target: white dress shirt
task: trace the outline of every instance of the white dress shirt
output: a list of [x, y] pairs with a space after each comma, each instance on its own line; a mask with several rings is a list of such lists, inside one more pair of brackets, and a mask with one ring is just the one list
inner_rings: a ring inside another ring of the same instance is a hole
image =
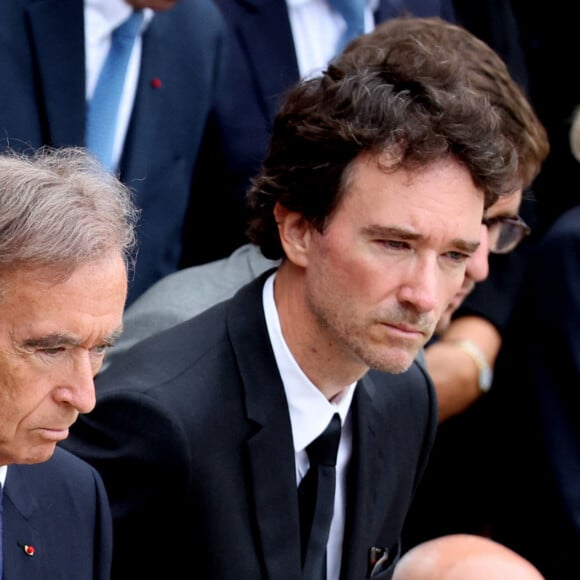
[[349, 386], [338, 402], [329, 402], [321, 392], [308, 378], [301, 369], [289, 349], [283, 336], [274, 299], [274, 273], [266, 281], [263, 291], [263, 302], [268, 332], [288, 402], [295, 453], [297, 487], [308, 470], [309, 464], [306, 447], [318, 437], [325, 429], [335, 413], [340, 415], [342, 427], [337, 459], [334, 510], [327, 547], [327, 580], [338, 580], [340, 574], [346, 506], [346, 483], [347, 467], [352, 451], [352, 420], [349, 412], [356, 386], [356, 382]]
[[[335, 55], [338, 42], [346, 27], [343, 17], [332, 9], [326, 0], [286, 0], [299, 70], [301, 78], [306, 78], [320, 74]], [[371, 32], [375, 25], [373, 13], [378, 5], [379, 0], [368, 0], [365, 14], [365, 32]]]

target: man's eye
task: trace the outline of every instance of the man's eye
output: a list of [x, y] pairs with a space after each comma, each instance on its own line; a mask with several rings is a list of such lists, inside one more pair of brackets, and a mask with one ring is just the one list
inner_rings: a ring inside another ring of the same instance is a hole
[[107, 350], [110, 346], [109, 344], [104, 344], [106, 345], [102, 345], [96, 346], [91, 349], [91, 353], [92, 353], [98, 356], [101, 356], [105, 354]]
[[53, 356], [65, 351], [65, 347], [55, 347], [51, 348], [46, 348], [40, 349], [41, 353], [49, 356]]
[[398, 250], [406, 249], [409, 248], [409, 244], [407, 242], [396, 240], [383, 240], [382, 243], [387, 247], [391, 249]]
[[448, 257], [453, 261], [458, 263], [462, 263], [466, 261], [470, 258], [470, 255], [460, 252], [455, 251], [451, 251], [444, 254]]

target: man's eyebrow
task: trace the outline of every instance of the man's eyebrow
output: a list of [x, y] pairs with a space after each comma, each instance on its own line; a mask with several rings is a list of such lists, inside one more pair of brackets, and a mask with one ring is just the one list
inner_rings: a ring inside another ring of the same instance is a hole
[[[55, 332], [46, 335], [35, 337], [30, 337], [24, 340], [22, 344], [26, 348], [47, 349], [58, 348], [64, 346], [77, 346], [81, 345], [83, 341], [77, 337], [66, 333]], [[122, 333], [122, 329], [117, 329], [109, 335], [104, 336], [100, 341], [100, 344], [111, 346], [116, 342]]]
[[481, 243], [480, 241], [472, 242], [463, 239], [455, 238], [451, 243], [460, 251], [464, 252], [468, 254], [472, 254], [476, 252], [479, 247]]
[[63, 346], [78, 346], [81, 342], [78, 338], [68, 334], [55, 332], [46, 335], [35, 337], [29, 337], [22, 342], [23, 346], [30, 348], [57, 348]]
[[496, 215], [490, 216], [486, 216], [489, 220], [510, 219], [516, 219], [520, 216], [518, 212], [503, 212]]
[[[384, 238], [394, 237], [404, 241], [410, 241], [423, 240], [424, 236], [419, 233], [411, 231], [405, 228], [394, 226], [388, 226], [372, 225], [364, 230], [365, 234], [371, 237], [374, 236]], [[471, 241], [460, 238], [451, 239], [451, 244], [459, 251], [471, 254], [475, 252], [480, 245], [480, 241]]]
[[365, 234], [371, 237], [375, 236], [378, 237], [396, 237], [405, 240], [414, 240], [423, 239], [422, 235], [404, 228], [396, 226], [390, 226], [372, 225], [364, 229]]

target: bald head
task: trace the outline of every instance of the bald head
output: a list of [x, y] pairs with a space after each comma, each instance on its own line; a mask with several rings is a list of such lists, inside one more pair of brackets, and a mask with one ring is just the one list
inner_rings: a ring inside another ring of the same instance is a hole
[[506, 580], [543, 580], [544, 578], [534, 566], [525, 559], [506, 547], [489, 539], [474, 535], [456, 534], [441, 537], [422, 543], [405, 553], [396, 568], [392, 580]]

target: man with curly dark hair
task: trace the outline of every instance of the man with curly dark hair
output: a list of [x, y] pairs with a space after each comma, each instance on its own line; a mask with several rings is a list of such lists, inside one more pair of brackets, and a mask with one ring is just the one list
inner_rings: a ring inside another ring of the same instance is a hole
[[[182, 324], [143, 341], [98, 377], [97, 408], [75, 428], [65, 446], [91, 462], [102, 473], [113, 507], [115, 534], [113, 578], [137, 576], [181, 577], [184, 565], [194, 577], [223, 579], [390, 578], [399, 555], [401, 528], [429, 454], [438, 420], [434, 388], [424, 369], [414, 361], [418, 351], [432, 335], [438, 319], [463, 282], [467, 262], [480, 245], [483, 212], [501, 196], [513, 193], [518, 182], [515, 148], [502, 132], [497, 112], [481, 92], [470, 89], [462, 58], [446, 58], [414, 42], [401, 42], [391, 56], [357, 67], [348, 58], [337, 58], [322, 76], [303, 81], [289, 91], [274, 123], [269, 151], [249, 194], [251, 218], [248, 235], [267, 257], [281, 260], [280, 266], [261, 275], [229, 300]], [[315, 480], [314, 448], [333, 446], [318, 437], [332, 430], [338, 455], [321, 460], [317, 484], [331, 482], [328, 493], [317, 495], [313, 527], [298, 505], [305, 482]], [[326, 529], [317, 526], [321, 498], [329, 518]], [[177, 513], [181, 521], [179, 537], [171, 533]]]

